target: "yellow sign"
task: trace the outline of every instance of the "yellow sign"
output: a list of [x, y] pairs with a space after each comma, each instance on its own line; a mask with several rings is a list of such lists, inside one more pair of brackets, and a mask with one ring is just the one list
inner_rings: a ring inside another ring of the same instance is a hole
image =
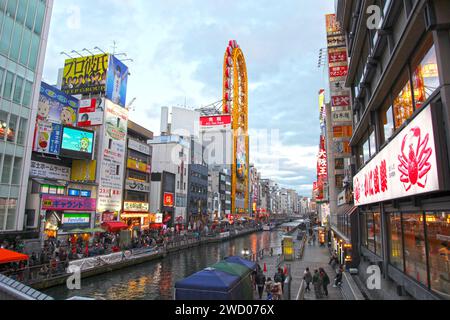
[[109, 62], [109, 54], [100, 54], [98, 55], [94, 55], [66, 60], [65, 63], [63, 76], [62, 91], [68, 94], [73, 95], [79, 94], [100, 93], [106, 91], [106, 85], [107, 73]]
[[127, 168], [132, 169], [146, 173], [150, 173], [150, 166], [147, 164], [143, 162], [132, 159], [129, 158], [127, 161]]
[[293, 238], [291, 237], [286, 237], [284, 238], [283, 239], [283, 254], [286, 261], [293, 261], [294, 259], [294, 245]]
[[73, 181], [96, 181], [96, 160], [73, 160], [72, 162], [71, 179]]

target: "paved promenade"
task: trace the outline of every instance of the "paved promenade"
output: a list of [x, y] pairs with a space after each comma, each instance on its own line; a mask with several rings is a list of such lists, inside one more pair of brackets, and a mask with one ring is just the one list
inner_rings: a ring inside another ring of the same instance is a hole
[[[281, 254], [281, 250], [275, 251], [273, 257], [266, 256], [258, 262], [263, 269], [265, 263], [266, 269], [265, 276], [273, 279], [279, 265], [284, 270], [285, 265], [290, 270], [292, 279], [290, 294], [290, 300], [296, 300], [303, 278], [303, 274], [306, 268], [310, 268], [310, 271], [313, 273], [315, 269], [324, 268], [330, 279], [330, 285], [328, 286], [329, 296], [322, 299], [327, 300], [345, 300], [339, 288], [333, 288], [334, 278], [336, 274], [335, 272], [328, 263], [330, 257], [328, 247], [320, 247], [316, 242], [316, 246], [306, 243], [303, 258], [299, 260], [300, 242], [301, 241], [295, 240], [296, 261], [281, 261], [279, 255]], [[316, 300], [312, 283], [311, 286], [311, 292], [305, 293], [304, 300]], [[297, 232], [293, 235], [296, 240]], [[266, 294], [263, 295], [263, 301], [266, 297]]]

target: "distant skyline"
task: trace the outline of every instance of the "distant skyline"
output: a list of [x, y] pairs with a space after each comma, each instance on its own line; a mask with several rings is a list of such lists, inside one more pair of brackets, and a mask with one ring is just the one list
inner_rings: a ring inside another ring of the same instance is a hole
[[[66, 56], [60, 54], [64, 51], [76, 57], [72, 50], [80, 52], [85, 48], [91, 51], [96, 46], [112, 54], [116, 42], [115, 53], [126, 53], [134, 62], [126, 61], [131, 73], [128, 83], [127, 103], [136, 97], [135, 110], [130, 115], [130, 119], [159, 135], [160, 129], [160, 106], [185, 106], [197, 108], [220, 100], [222, 95], [222, 66], [224, 53], [229, 40], [237, 40], [245, 55], [249, 79], [249, 124], [251, 144], [250, 162], [255, 164], [264, 178], [274, 179], [281, 187], [293, 189], [303, 196], [311, 197], [312, 183], [316, 180], [316, 160], [320, 134], [318, 104], [318, 90], [328, 86], [325, 71], [317, 68], [319, 50], [326, 46], [325, 23], [325, 14], [334, 12], [334, 1], [327, 0], [305, 1], [216, 1], [188, 0], [184, 1], [110, 0], [81, 1], [57, 0], [54, 4], [45, 64], [43, 80], [55, 85], [59, 69], [63, 66]], [[268, 150], [257, 146], [265, 134], [279, 138], [272, 142]]]

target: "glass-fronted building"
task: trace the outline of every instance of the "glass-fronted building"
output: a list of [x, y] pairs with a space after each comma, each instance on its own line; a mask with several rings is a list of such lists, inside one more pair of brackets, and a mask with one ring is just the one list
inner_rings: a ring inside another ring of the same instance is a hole
[[36, 113], [50, 21], [53, 0], [0, 0], [0, 7], [0, 237], [13, 233], [21, 232], [24, 228], [26, 194], [32, 148], [32, 143]]
[[[392, 284], [393, 291], [400, 296], [409, 296], [416, 299], [450, 299], [450, 172], [449, 168], [450, 142], [450, 27], [450, 2], [435, 0], [375, 1], [339, 0], [337, 4], [337, 16], [345, 31], [349, 62], [349, 70], [345, 85], [352, 88], [353, 110], [353, 133], [351, 144], [356, 172], [353, 182], [355, 204], [358, 208], [358, 224], [354, 227], [358, 234], [361, 257], [360, 274], [367, 278], [366, 266], [379, 265], [384, 279]], [[375, 17], [376, 25], [371, 25], [367, 11], [369, 3], [380, 6], [381, 17]]]

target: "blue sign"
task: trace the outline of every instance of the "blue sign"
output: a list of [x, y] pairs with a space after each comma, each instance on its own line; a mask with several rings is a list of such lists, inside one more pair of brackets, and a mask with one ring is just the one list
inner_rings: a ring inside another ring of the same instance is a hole
[[69, 189], [68, 194], [70, 196], [76, 197], [80, 196], [80, 190], [74, 189]]
[[106, 97], [114, 103], [123, 107], [125, 107], [126, 101], [127, 87], [128, 75], [129, 71], [127, 66], [125, 65], [114, 56], [110, 55], [108, 71], [107, 76], [106, 93]]
[[90, 198], [91, 196], [91, 191], [87, 190], [81, 190], [80, 195], [82, 197]]

